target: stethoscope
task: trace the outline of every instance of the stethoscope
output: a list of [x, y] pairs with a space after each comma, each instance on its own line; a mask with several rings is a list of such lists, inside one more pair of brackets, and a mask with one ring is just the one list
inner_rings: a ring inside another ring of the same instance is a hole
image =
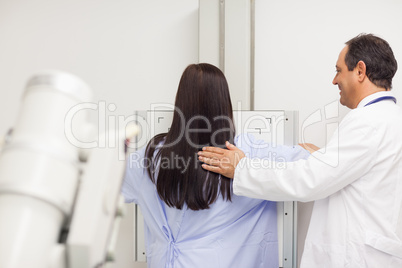
[[395, 104], [396, 102], [397, 101], [395, 97], [391, 96], [382, 96], [384, 97], [380, 97], [371, 101], [364, 106], [364, 107], [384, 100], [393, 100]]

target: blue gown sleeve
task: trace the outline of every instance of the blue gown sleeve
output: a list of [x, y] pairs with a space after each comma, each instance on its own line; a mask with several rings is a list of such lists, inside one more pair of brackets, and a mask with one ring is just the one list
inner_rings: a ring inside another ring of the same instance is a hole
[[263, 140], [258, 140], [251, 134], [239, 134], [235, 139], [235, 145], [245, 153], [247, 157], [252, 158], [258, 158], [265, 159], [278, 162], [293, 162], [302, 159], [306, 159], [310, 156], [309, 152], [298, 145], [293, 146], [279, 145], [273, 145]]
[[122, 185], [121, 193], [123, 194], [126, 203], [133, 203], [131, 202], [137, 203], [138, 198], [142, 183], [145, 179], [149, 179], [147, 172], [147, 166], [148, 164], [145, 158], [145, 148], [141, 150], [130, 154], [126, 162], [126, 166], [123, 184]]

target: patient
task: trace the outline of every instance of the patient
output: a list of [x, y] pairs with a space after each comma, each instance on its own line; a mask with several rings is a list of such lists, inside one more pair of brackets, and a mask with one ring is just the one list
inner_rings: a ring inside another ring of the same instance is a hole
[[251, 157], [263, 158], [274, 155], [286, 161], [295, 161], [309, 156], [308, 152], [299, 146], [291, 147], [286, 146], [255, 148], [263, 141], [255, 141], [249, 136], [244, 135], [236, 136], [232, 120], [233, 116], [228, 84], [223, 73], [213, 65], [203, 63], [189, 65], [182, 74], [176, 97], [173, 121], [169, 132], [157, 135], [151, 139], [146, 148], [131, 154], [128, 162], [122, 190], [126, 202], [133, 202], [139, 205], [144, 217], [146, 229], [146, 250], [148, 267], [171, 267], [194, 268], [229, 267], [278, 268], [278, 249], [276, 203], [268, 201], [248, 198], [234, 195], [232, 189], [232, 180], [204, 170], [198, 160], [197, 152], [204, 146], [217, 146], [225, 149], [225, 140], [233, 143]]

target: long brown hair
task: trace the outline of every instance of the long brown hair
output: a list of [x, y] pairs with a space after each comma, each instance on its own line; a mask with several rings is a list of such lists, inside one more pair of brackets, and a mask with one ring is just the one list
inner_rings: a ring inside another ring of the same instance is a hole
[[[233, 142], [235, 131], [233, 123], [233, 114], [228, 85], [224, 74], [215, 66], [205, 63], [189, 65], [184, 71], [181, 78], [176, 96], [175, 107], [172, 124], [168, 133], [159, 134], [152, 138], [146, 149], [146, 156], [151, 164], [147, 168], [150, 178], [156, 185], [157, 191], [160, 197], [168, 206], [182, 209], [184, 204], [192, 210], [208, 209], [217, 199], [220, 194], [224, 200], [231, 201], [231, 183], [230, 179], [208, 171], [204, 170], [198, 160], [197, 153], [204, 146], [214, 146], [225, 148], [225, 141]], [[164, 140], [162, 147], [157, 146]]]

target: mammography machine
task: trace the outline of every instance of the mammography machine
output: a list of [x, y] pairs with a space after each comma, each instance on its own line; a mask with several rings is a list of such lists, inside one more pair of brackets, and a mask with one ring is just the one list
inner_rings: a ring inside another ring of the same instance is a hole
[[[297, 144], [297, 139], [298, 113], [295, 111], [273, 110], [266, 110], [262, 111], [234, 111], [234, 122], [237, 135], [241, 133], [253, 135], [256, 140], [263, 140], [274, 145], [293, 145]], [[279, 259], [280, 267], [290, 268], [296, 267], [297, 259], [297, 207], [296, 202], [277, 202], [278, 213], [278, 217]], [[146, 146], [150, 138], [160, 133], [167, 133], [172, 123], [173, 116], [172, 107], [166, 107], [161, 104], [153, 106], [150, 111], [136, 111], [134, 120], [137, 124], [140, 130], [141, 134], [134, 137], [131, 142], [131, 149], [136, 150]], [[137, 262], [145, 262], [146, 258], [143, 216], [139, 208], [135, 205], [134, 212], [134, 219], [131, 219], [134, 231], [133, 241], [134, 245], [133, 259]], [[276, 157], [272, 154], [272, 161]], [[127, 221], [130, 219], [123, 219]]]
[[[114, 257], [114, 245], [121, 215], [122, 202], [120, 191], [125, 164], [124, 158], [118, 157], [124, 154], [124, 146], [128, 128], [130, 137], [135, 134], [135, 128], [128, 127], [123, 130], [110, 130], [106, 133], [95, 133], [94, 128], [88, 123], [86, 115], [91, 106], [84, 105], [91, 100], [91, 91], [87, 85], [77, 77], [63, 72], [46, 71], [33, 76], [28, 82], [24, 92], [17, 122], [5, 137], [0, 154], [0, 268], [71, 268], [98, 267]], [[115, 137], [115, 145], [102, 148], [98, 145], [107, 138]]]

